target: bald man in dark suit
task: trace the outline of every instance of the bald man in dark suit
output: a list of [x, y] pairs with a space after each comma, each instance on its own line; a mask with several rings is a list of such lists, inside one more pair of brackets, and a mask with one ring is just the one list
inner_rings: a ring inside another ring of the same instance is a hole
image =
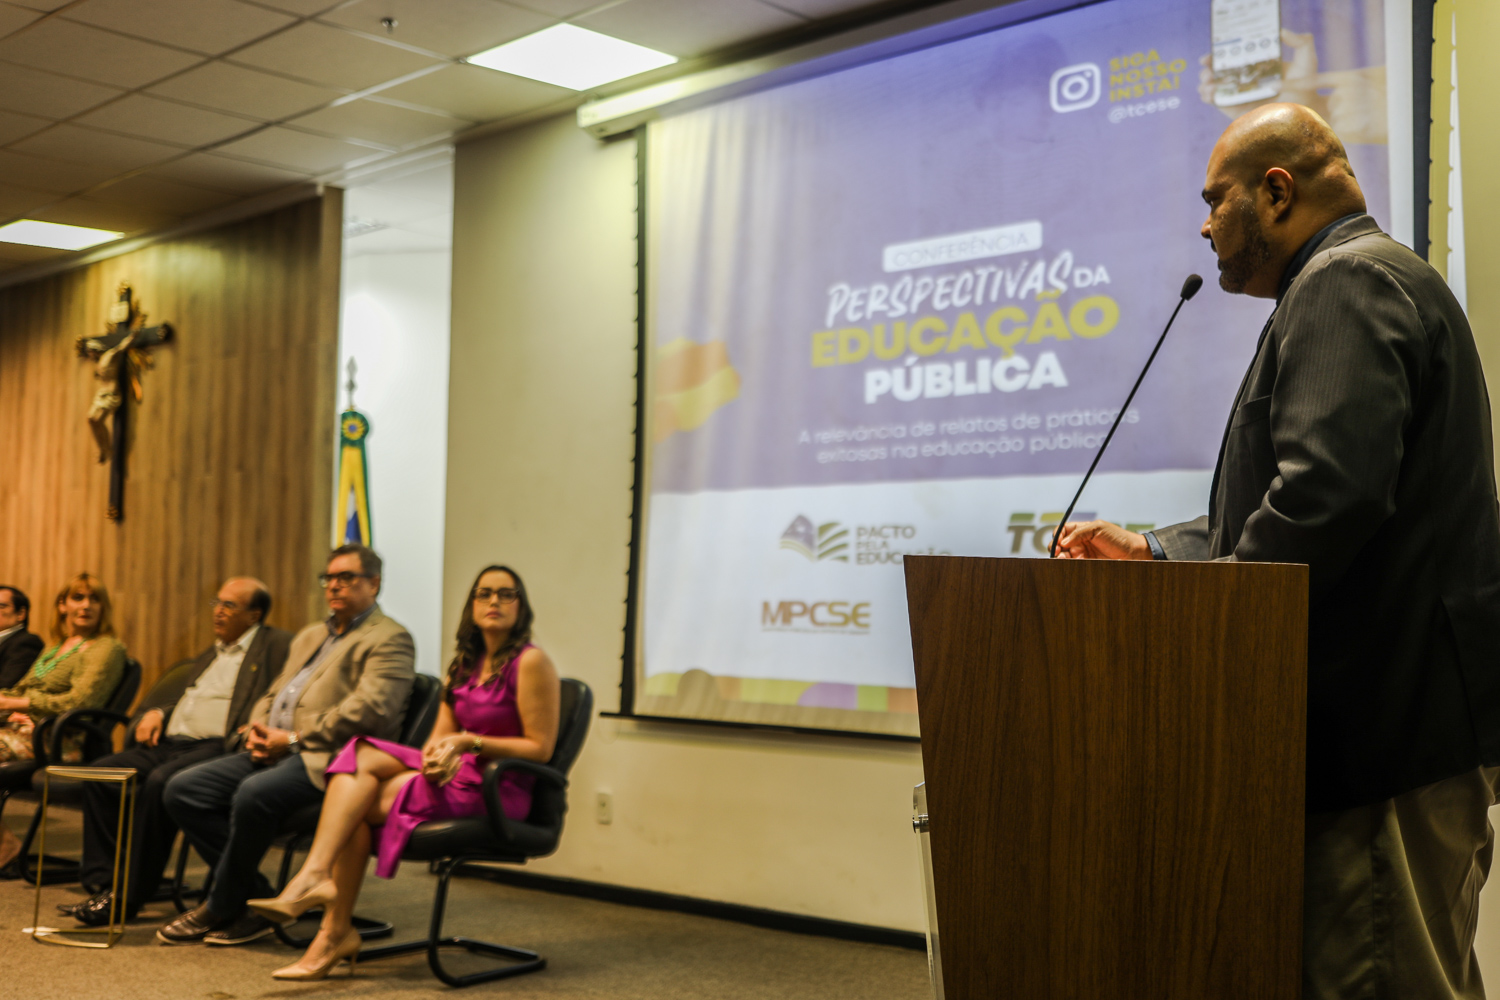
[[1323, 120], [1305, 107], [1284, 104], [1261, 107], [1235, 121], [1213, 150], [1203, 194], [1211, 212], [1201, 231], [1217, 252], [1223, 289], [1277, 301], [1230, 412], [1205, 517], [1140, 535], [1097, 521], [1061, 528], [1058, 548], [1066, 557], [1264, 561], [1310, 566], [1304, 934], [1304, 998], [1475, 998], [1484, 996], [1473, 951], [1479, 892], [1487, 876], [1493, 838], [1487, 822], [1500, 762], [1500, 535], [1487, 390], [1469, 323], [1441, 276], [1419, 257], [1384, 234], [1370, 216], [1342, 145]]

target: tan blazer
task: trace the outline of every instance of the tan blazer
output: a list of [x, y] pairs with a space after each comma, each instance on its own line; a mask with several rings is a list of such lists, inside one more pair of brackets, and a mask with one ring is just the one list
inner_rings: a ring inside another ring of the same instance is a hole
[[[387, 739], [398, 739], [414, 675], [414, 642], [407, 629], [375, 608], [360, 625], [340, 638], [306, 683], [292, 715], [302, 746], [301, 755], [310, 780], [320, 790], [325, 788], [325, 771], [332, 757], [354, 736], [364, 735]], [[256, 704], [250, 720], [265, 724], [276, 696], [315, 654], [329, 634], [325, 624], [319, 621], [300, 630], [292, 640], [283, 671]]]

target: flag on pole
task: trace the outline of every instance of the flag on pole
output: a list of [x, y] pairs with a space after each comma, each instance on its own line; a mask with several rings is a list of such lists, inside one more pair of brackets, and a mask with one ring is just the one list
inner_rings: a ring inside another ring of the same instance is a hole
[[342, 544], [356, 543], [371, 546], [373, 542], [369, 497], [365, 442], [370, 430], [369, 418], [352, 408], [340, 413], [340, 445], [337, 513], [342, 524]]

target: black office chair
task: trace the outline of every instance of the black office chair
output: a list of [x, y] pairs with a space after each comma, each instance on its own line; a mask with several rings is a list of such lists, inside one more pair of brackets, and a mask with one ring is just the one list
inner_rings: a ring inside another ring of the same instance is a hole
[[[483, 789], [487, 811], [485, 816], [434, 821], [421, 824], [413, 832], [401, 859], [433, 863], [438, 878], [427, 938], [361, 951], [360, 958], [365, 961], [426, 950], [432, 973], [446, 985], [459, 987], [540, 970], [546, 966], [546, 960], [535, 952], [459, 936], [444, 937], [442, 928], [450, 879], [466, 866], [481, 862], [524, 864], [528, 859], [550, 855], [559, 845], [567, 803], [567, 774], [582, 748], [592, 717], [593, 697], [588, 685], [567, 677], [562, 682], [559, 732], [552, 759], [545, 765], [517, 759], [498, 759], [485, 767]], [[513, 771], [536, 776], [530, 813], [524, 822], [508, 819], [502, 810], [499, 795], [500, 778]], [[441, 963], [442, 947], [462, 947], [469, 952], [510, 959], [512, 963], [461, 976], [448, 972]]]
[[[436, 720], [442, 700], [442, 680], [432, 675], [417, 673], [407, 701], [402, 734], [397, 739], [405, 745], [419, 747], [424, 744]], [[283, 825], [277, 840], [284, 851], [278, 877], [277, 891], [284, 887], [292, 875], [292, 865], [296, 854], [310, 845], [321, 811], [321, 803], [305, 806], [293, 814]], [[355, 915], [352, 920], [364, 940], [388, 937], [394, 932], [391, 923]], [[312, 937], [295, 937], [285, 928], [278, 925], [275, 932], [279, 940], [290, 946], [305, 949], [312, 941]], [[322, 915], [321, 908], [304, 914], [304, 919]]]
[[[0, 763], [0, 815], [11, 798], [17, 794], [34, 797], [39, 801], [46, 765], [61, 762], [64, 738], [75, 733], [83, 737], [82, 763], [87, 763], [113, 752], [113, 731], [116, 724], [128, 720], [124, 713], [134, 700], [141, 681], [142, 669], [138, 661], [127, 657], [122, 675], [105, 707], [101, 709], [76, 709], [43, 721], [33, 732], [33, 760]], [[43, 817], [39, 807], [34, 813], [23, 842], [22, 850], [12, 864], [17, 876], [32, 884], [54, 884], [78, 880], [79, 862], [51, 855], [43, 857], [41, 870], [35, 869], [30, 849]], [[60, 794], [66, 799], [68, 792], [63, 789], [72, 782], [58, 782], [52, 789], [48, 804]]]

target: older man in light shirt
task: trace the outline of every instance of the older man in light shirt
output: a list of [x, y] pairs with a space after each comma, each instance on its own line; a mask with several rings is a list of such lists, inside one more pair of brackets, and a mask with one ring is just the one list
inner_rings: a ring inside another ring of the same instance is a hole
[[[286, 662], [291, 634], [265, 624], [272, 598], [264, 583], [249, 577], [227, 579], [211, 604], [215, 642], [194, 660], [177, 668], [147, 694], [131, 728], [134, 746], [97, 762], [99, 766], [132, 767], [138, 770], [139, 793], [135, 809], [130, 881], [122, 911], [131, 920], [159, 886], [177, 829], [162, 803], [166, 781], [180, 770], [227, 752], [235, 735], [248, 721], [253, 707]], [[106, 783], [84, 783], [84, 845], [81, 881], [95, 890], [110, 884], [115, 855], [120, 806], [119, 787]], [[108, 922], [113, 895], [104, 888], [88, 900], [67, 910], [84, 925], [97, 926]]]

